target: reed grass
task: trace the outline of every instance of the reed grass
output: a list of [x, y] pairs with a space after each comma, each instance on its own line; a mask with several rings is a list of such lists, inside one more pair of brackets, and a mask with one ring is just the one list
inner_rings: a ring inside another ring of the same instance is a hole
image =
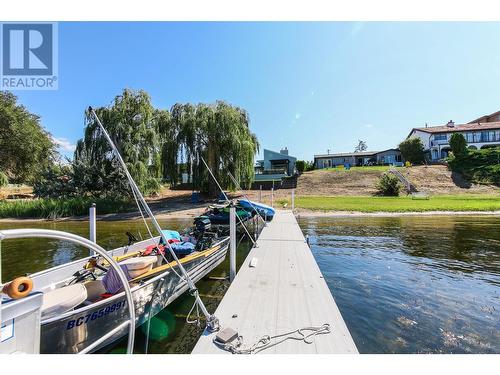
[[77, 197], [79, 198], [57, 199], [40, 199], [26, 200], [0, 201], [0, 218], [22, 218], [45, 219], [54, 219], [72, 216], [81, 216], [88, 215], [89, 208], [92, 203], [96, 203], [99, 214], [104, 214], [130, 211], [134, 207], [128, 200], [112, 199], [98, 199]]

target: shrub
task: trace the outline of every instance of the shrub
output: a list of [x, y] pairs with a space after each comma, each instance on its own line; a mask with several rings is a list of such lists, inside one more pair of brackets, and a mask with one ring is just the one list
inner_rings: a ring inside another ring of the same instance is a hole
[[449, 143], [454, 156], [458, 156], [463, 155], [467, 153], [467, 143], [463, 134], [459, 133], [453, 133], [450, 138], [450, 139]]
[[416, 137], [412, 137], [402, 142], [398, 146], [404, 160], [409, 162], [413, 164], [422, 164], [424, 161], [424, 146], [420, 138]]
[[315, 167], [314, 162], [306, 162], [306, 165], [305, 170], [307, 171], [311, 171], [315, 170]]
[[7, 186], [9, 181], [7, 175], [5, 173], [1, 172], [0, 173], [0, 187], [2, 187]]
[[486, 184], [494, 184], [500, 187], [500, 147], [492, 148], [477, 150], [473, 150], [469, 149], [466, 154], [455, 155], [448, 159], [448, 166], [452, 171], [460, 173], [468, 180], [475, 183]]
[[295, 166], [296, 164], [296, 168], [299, 173], [303, 173], [305, 170], [306, 166], [306, 162], [302, 160], [297, 160]]
[[376, 186], [379, 195], [388, 196], [398, 196], [402, 186], [401, 185], [398, 178], [394, 175], [390, 173], [384, 173], [380, 178]]

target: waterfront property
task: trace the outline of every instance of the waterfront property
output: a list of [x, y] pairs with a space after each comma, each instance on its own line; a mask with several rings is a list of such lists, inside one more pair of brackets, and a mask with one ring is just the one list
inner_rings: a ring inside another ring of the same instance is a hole
[[450, 138], [453, 133], [459, 133], [463, 134], [470, 149], [479, 149], [500, 146], [500, 111], [481, 117], [464, 124], [456, 124], [450, 120], [446, 125], [434, 126], [428, 126], [417, 128], [413, 128], [407, 138], [414, 137], [419, 137], [424, 145], [425, 151], [429, 153], [429, 158], [434, 161], [446, 158], [451, 150], [449, 143]]
[[255, 172], [253, 188], [257, 188], [261, 187], [265, 189], [283, 187], [295, 187], [296, 181], [295, 181], [290, 185], [286, 180], [291, 178], [297, 174], [296, 165], [297, 158], [290, 155], [287, 146], [278, 152], [272, 151], [268, 149], [264, 149], [264, 158], [256, 161], [254, 169]]
[[256, 179], [261, 175], [266, 175], [277, 174], [285, 176], [290, 176], [296, 173], [295, 165], [297, 160], [297, 158], [290, 155], [287, 147], [286, 147], [277, 152], [270, 150], [264, 148], [264, 159], [256, 161], [255, 170]]
[[314, 165], [316, 169], [335, 167], [339, 165], [344, 165], [348, 164], [351, 166], [378, 165], [396, 165], [401, 163], [402, 159], [400, 151], [397, 149], [389, 149], [381, 151], [370, 151], [346, 153], [342, 153], [314, 155]]

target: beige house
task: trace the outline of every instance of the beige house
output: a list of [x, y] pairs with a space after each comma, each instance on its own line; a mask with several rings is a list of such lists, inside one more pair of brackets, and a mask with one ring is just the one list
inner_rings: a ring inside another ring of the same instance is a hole
[[465, 124], [456, 124], [450, 120], [446, 125], [416, 128], [413, 128], [407, 138], [414, 137], [419, 137], [424, 145], [425, 150], [430, 153], [430, 160], [439, 160], [447, 157], [450, 150], [449, 140], [451, 135], [458, 132], [463, 134], [468, 144], [469, 148], [477, 149], [500, 146], [500, 111], [486, 115]]

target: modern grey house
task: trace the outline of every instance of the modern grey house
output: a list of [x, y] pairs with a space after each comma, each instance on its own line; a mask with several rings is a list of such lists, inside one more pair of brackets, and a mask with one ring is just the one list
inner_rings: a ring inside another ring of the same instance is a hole
[[263, 153], [264, 159], [256, 161], [255, 167], [254, 184], [259, 184], [262, 182], [267, 182], [272, 184], [269, 186], [277, 186], [277, 184], [281, 185], [283, 180], [293, 176], [296, 174], [296, 164], [297, 158], [289, 155], [287, 147], [277, 152], [266, 149], [265, 148]]
[[289, 155], [287, 147], [286, 147], [278, 152], [272, 151], [264, 148], [264, 160], [258, 160], [256, 166], [256, 174], [283, 174], [289, 176], [295, 175], [296, 170], [295, 163], [296, 165], [297, 158]]
[[339, 165], [361, 166], [369, 164], [392, 165], [396, 165], [402, 162], [401, 152], [397, 149], [389, 149], [382, 151], [368, 151], [362, 152], [342, 153], [330, 154], [314, 155], [314, 164], [316, 169], [335, 167]]

